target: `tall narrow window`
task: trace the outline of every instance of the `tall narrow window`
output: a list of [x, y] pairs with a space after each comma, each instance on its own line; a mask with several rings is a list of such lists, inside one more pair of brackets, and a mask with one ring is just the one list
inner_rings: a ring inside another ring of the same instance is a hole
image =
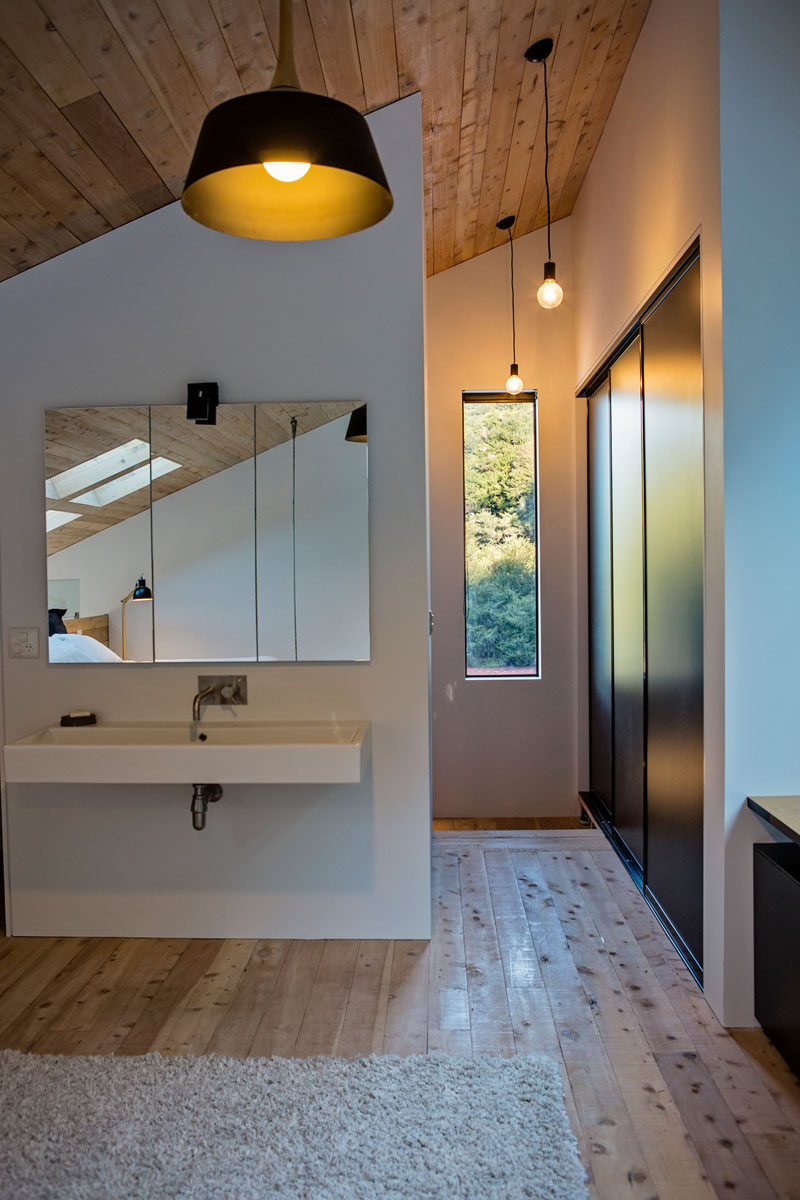
[[536, 442], [536, 391], [528, 391], [510, 400], [507, 393], [476, 392], [463, 394], [466, 676], [503, 677], [539, 675], [538, 624]]

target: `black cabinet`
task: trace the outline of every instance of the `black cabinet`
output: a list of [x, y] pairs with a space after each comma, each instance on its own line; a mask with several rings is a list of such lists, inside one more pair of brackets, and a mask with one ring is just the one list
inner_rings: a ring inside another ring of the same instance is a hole
[[754, 844], [754, 921], [755, 1015], [767, 1035], [794, 1071], [800, 1075], [800, 908], [800, 846], [793, 843]]

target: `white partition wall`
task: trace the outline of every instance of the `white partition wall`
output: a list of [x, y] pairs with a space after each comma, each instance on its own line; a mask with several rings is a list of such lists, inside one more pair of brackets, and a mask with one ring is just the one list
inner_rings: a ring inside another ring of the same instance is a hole
[[[55, 406], [182, 402], [187, 381], [218, 379], [224, 402], [362, 400], [369, 404], [370, 586], [370, 662], [322, 665], [249, 664], [249, 719], [365, 717], [373, 722], [373, 764], [363, 784], [337, 787], [229, 787], [201, 835], [191, 830], [189, 788], [7, 787], [7, 844], [13, 933], [425, 938], [430, 931], [427, 592], [423, 356], [423, 241], [419, 97], [411, 97], [368, 117], [396, 200], [387, 220], [352, 237], [316, 243], [269, 244], [231, 238], [194, 224], [173, 204], [0, 285], [0, 322], [3, 362], [0, 544], [4, 626], [35, 625], [45, 637], [46, 579], [43, 516], [43, 410]], [[75, 708], [93, 708], [101, 720], [188, 719], [201, 666], [50, 666], [43, 655], [37, 660], [5, 660], [6, 738], [22, 736]], [[206, 720], [234, 719], [219, 709], [207, 712]]]

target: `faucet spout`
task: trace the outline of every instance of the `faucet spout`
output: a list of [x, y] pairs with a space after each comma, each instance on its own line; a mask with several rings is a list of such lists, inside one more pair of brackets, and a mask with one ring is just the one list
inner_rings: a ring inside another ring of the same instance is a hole
[[192, 707], [192, 719], [195, 723], [200, 720], [200, 715], [201, 704], [204, 699], [216, 691], [215, 685], [211, 685], [197, 692], [194, 697]]

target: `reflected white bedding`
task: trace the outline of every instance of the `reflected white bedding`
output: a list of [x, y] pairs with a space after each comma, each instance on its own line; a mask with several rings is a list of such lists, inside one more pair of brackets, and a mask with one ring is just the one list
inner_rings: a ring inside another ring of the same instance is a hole
[[67, 663], [86, 662], [119, 662], [123, 661], [117, 654], [89, 635], [67, 634], [54, 634], [49, 637], [49, 662]]

